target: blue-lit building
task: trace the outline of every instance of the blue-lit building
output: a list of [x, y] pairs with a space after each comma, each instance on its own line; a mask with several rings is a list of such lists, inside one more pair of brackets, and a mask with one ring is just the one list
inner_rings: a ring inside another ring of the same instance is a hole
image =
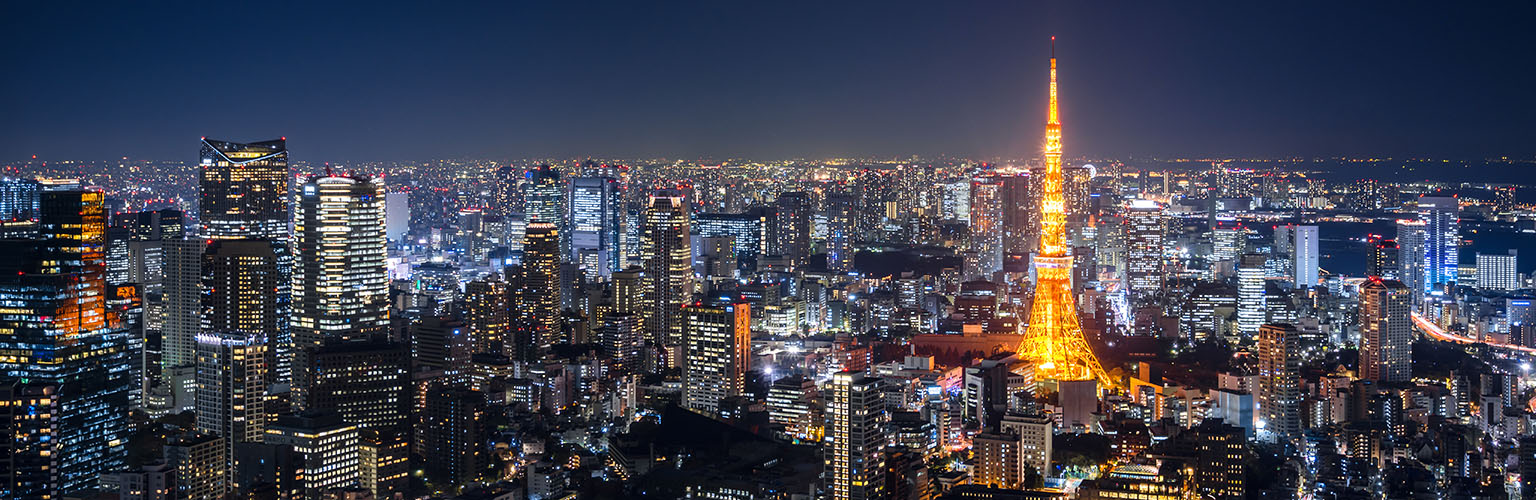
[[760, 208], [737, 214], [700, 213], [695, 216], [695, 223], [699, 236], [705, 238], [727, 236], [734, 237], [734, 248], [739, 258], [754, 259], [767, 251], [764, 247], [767, 240], [766, 233], [768, 229], [768, 213]]
[[569, 234], [570, 259], [578, 264], [589, 277], [601, 276], [605, 277], [621, 269], [623, 258], [619, 246], [623, 216], [622, 187], [616, 179], [608, 177], [579, 177], [571, 179], [569, 201]]
[[0, 298], [8, 312], [0, 317], [0, 348], [8, 354], [0, 359], [0, 383], [48, 384], [57, 387], [55, 418], [56, 442], [51, 445], [52, 467], [56, 470], [45, 489], [52, 498], [94, 490], [101, 473], [122, 467], [127, 436], [131, 363], [128, 347], [129, 319], [107, 307], [105, 279], [105, 237], [106, 219], [102, 192], [76, 191], [40, 192], [38, 240], [0, 240]]
[[1427, 292], [1447, 283], [1455, 283], [1458, 277], [1459, 259], [1459, 214], [1458, 199], [1451, 197], [1420, 197], [1418, 201], [1419, 218], [1424, 224], [1424, 260], [1422, 290]]
[[549, 165], [542, 165], [526, 171], [523, 196], [526, 218], [529, 223], [542, 222], [562, 225], [565, 208], [564, 197], [566, 189], [558, 171]]
[[5, 178], [0, 180], [0, 217], [7, 221], [22, 221], [36, 219], [38, 210], [40, 184], [34, 179], [23, 179]]

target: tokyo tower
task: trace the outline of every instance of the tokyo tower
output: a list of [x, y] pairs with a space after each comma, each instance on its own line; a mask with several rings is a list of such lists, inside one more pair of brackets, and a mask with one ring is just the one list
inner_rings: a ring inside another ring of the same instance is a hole
[[1062, 170], [1062, 129], [1059, 121], [1054, 40], [1052, 36], [1048, 116], [1044, 154], [1046, 163], [1041, 202], [1042, 222], [1039, 252], [1033, 261], [1037, 280], [1029, 323], [1018, 351], [1020, 357], [1034, 364], [1036, 379], [1061, 380], [1085, 380], [1096, 379], [1105, 386], [1114, 385], [1088, 346], [1080, 324], [1071, 286], [1073, 258], [1067, 251], [1065, 224], [1066, 220]]

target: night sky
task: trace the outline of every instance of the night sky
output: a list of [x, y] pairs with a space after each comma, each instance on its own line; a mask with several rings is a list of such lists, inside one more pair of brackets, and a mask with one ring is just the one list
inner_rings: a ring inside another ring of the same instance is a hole
[[561, 2], [331, 3], [309, 4], [19, 1], [0, 5], [0, 60], [4, 65], [0, 161], [124, 157], [192, 161], [198, 152], [198, 136], [248, 142], [287, 136], [295, 160], [352, 161], [538, 157], [807, 158], [908, 155], [1027, 156], [1037, 154], [1043, 132], [1049, 36], [1057, 35], [1067, 155], [1117, 157], [1228, 155], [1365, 155], [1463, 158], [1536, 157], [1536, 43], [1531, 34], [1533, 5], [1489, 7], [1459, 3], [1305, 3], [1283, 11], [1266, 3], [1106, 2], [624, 2], [612, 4]]

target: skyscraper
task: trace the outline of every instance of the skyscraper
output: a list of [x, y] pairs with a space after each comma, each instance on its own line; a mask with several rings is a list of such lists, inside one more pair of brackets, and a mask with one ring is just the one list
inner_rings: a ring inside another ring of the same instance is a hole
[[244, 144], [203, 138], [200, 154], [199, 207], [200, 235], [189, 238], [199, 243], [163, 243], [166, 266], [164, 286], [164, 333], [166, 356], [165, 370], [181, 374], [164, 378], [174, 386], [189, 378], [186, 367], [195, 363], [192, 354], [197, 325], [195, 309], [202, 273], [194, 267], [202, 260], [202, 240], [258, 238], [268, 240], [277, 256], [279, 272], [283, 275], [275, 295], [280, 322], [276, 331], [269, 333], [269, 345], [273, 361], [268, 378], [272, 382], [290, 381], [292, 339], [287, 321], [290, 296], [291, 257], [288, 242], [289, 214], [288, 153], [285, 139]]
[[1071, 284], [1073, 258], [1067, 251], [1065, 202], [1061, 167], [1062, 131], [1059, 117], [1053, 37], [1045, 150], [1046, 168], [1042, 178], [1040, 250], [1034, 261], [1036, 274], [1035, 293], [1025, 337], [1018, 350], [1022, 357], [1035, 364], [1037, 378], [1052, 380], [1097, 380], [1108, 384], [1110, 380], [1085, 340], [1077, 312], [1076, 301]]
[[1401, 279], [1400, 248], [1396, 240], [1378, 237], [1373, 235], [1369, 242], [1369, 252], [1367, 258], [1366, 277], [1377, 276], [1387, 279]]
[[847, 195], [829, 195], [826, 200], [826, 209], [828, 233], [826, 238], [827, 264], [832, 271], [847, 271], [852, 269], [854, 258], [853, 245], [857, 230], [856, 204], [858, 199]]
[[522, 264], [514, 269], [517, 276], [511, 285], [515, 290], [516, 297], [514, 305], [518, 316], [515, 320], [514, 347], [510, 350], [513, 358], [523, 361], [533, 361], [539, 359], [552, 343], [557, 342], [560, 332], [561, 295], [560, 282], [559, 231], [553, 223], [538, 222], [529, 225]]
[[0, 470], [6, 471], [0, 484], [0, 497], [36, 499], [47, 498], [57, 493], [59, 487], [55, 464], [60, 457], [58, 448], [59, 424], [55, 417], [59, 408], [58, 384], [38, 383], [7, 377], [0, 385], [0, 419], [9, 438], [0, 442]]
[[[269, 372], [275, 360], [270, 350], [271, 336], [276, 333], [283, 319], [275, 296], [282, 278], [277, 255], [269, 241], [258, 239], [226, 239], [213, 241], [207, 248], [203, 261], [202, 330], [197, 336], [196, 405], [197, 431], [225, 439], [225, 457], [232, 461], [236, 443], [262, 442], [264, 434], [266, 389], [271, 380]], [[225, 467], [233, 474], [235, 465], [230, 461]]]
[[1151, 200], [1138, 199], [1132, 200], [1127, 208], [1125, 217], [1127, 246], [1126, 255], [1126, 278], [1132, 298], [1141, 301], [1151, 297], [1161, 290], [1166, 280], [1166, 270], [1163, 259], [1164, 217], [1162, 206]]
[[811, 223], [812, 205], [806, 192], [794, 191], [781, 193], [774, 202], [775, 222], [769, 242], [769, 253], [783, 256], [792, 260], [798, 265], [803, 265], [810, 253]]
[[599, 341], [612, 360], [611, 370], [615, 372], [634, 372], [638, 367], [639, 351], [643, 345], [642, 324], [638, 315], [627, 312], [611, 312], [602, 321], [599, 333]]
[[541, 165], [526, 171], [523, 196], [526, 224], [545, 223], [553, 224], [558, 231], [556, 235], [562, 238], [558, 245], [562, 255], [571, 248], [567, 232], [568, 222], [565, 217], [567, 210], [566, 196], [567, 187], [558, 170], [548, 165]]
[[1412, 291], [1415, 303], [1429, 287], [1426, 281], [1426, 248], [1426, 224], [1423, 220], [1411, 219], [1396, 220], [1396, 239], [1399, 249], [1398, 263], [1400, 268], [1400, 281]]
[[976, 253], [977, 268], [971, 278], [991, 279], [993, 273], [1002, 269], [1004, 234], [1002, 226], [1004, 214], [1004, 198], [1003, 185], [1000, 179], [987, 177], [973, 180], [969, 213], [970, 217], [970, 233], [971, 251]]
[[751, 326], [749, 306], [743, 303], [718, 306], [690, 305], [682, 309], [686, 322], [683, 388], [683, 402], [685, 407], [712, 416], [718, 416], [720, 399], [740, 395], [744, 392], [751, 351]]
[[834, 374], [829, 384], [829, 395], [827, 408], [828, 422], [823, 452], [829, 498], [836, 500], [870, 500], [884, 498], [884, 450], [886, 443], [884, 432], [884, 399], [881, 379], [866, 376], [861, 372], [844, 371]]
[[1410, 303], [1413, 294], [1399, 281], [1372, 278], [1360, 287], [1360, 338], [1359, 355], [1360, 379], [1367, 380], [1395, 382], [1411, 379], [1412, 337], [1412, 326], [1410, 322]]
[[395, 431], [408, 433], [411, 398], [410, 362], [411, 353], [404, 344], [380, 340], [367, 341], [329, 342], [311, 353], [316, 376], [304, 407], [335, 410], [344, 422], [355, 424], [361, 428], [377, 430], [386, 436]]
[[127, 325], [107, 314], [105, 300], [105, 216], [102, 193], [90, 191], [56, 191], [39, 193], [39, 238], [31, 240], [0, 240], [0, 298], [9, 310], [0, 320], [10, 354], [0, 357], [0, 374], [9, 384], [23, 379], [25, 384], [57, 386], [57, 404], [52, 413], [57, 434], [52, 440], [53, 472], [41, 488], [54, 497], [76, 494], [95, 487], [101, 473], [122, 467], [128, 428], [130, 359], [127, 349]]
[[40, 183], [33, 179], [19, 179], [6, 177], [0, 180], [0, 220], [7, 221], [28, 221], [38, 218]]
[[662, 190], [652, 194], [641, 218], [640, 257], [643, 270], [643, 292], [645, 304], [640, 310], [645, 317], [647, 342], [665, 349], [672, 349], [683, 337], [683, 327], [680, 312], [683, 305], [691, 300], [693, 291], [690, 242], [690, 226], [687, 205], [679, 192]]
[[1259, 365], [1258, 398], [1263, 426], [1260, 430], [1259, 439], [1271, 443], [1292, 443], [1301, 435], [1301, 415], [1300, 411], [1301, 389], [1300, 373], [1301, 359], [1299, 333], [1294, 326], [1287, 324], [1265, 324], [1260, 328], [1258, 354]]
[[180, 239], [185, 237], [184, 217], [181, 211], [172, 209], [163, 209], [133, 213], [130, 228], [133, 240], [157, 240]]
[[1427, 292], [1449, 283], [1454, 284], [1458, 278], [1460, 237], [1459, 232], [1459, 210], [1458, 199], [1451, 197], [1426, 197], [1418, 198], [1419, 221], [1424, 222], [1424, 291]]
[[295, 343], [302, 346], [318, 346], [325, 338], [364, 339], [388, 330], [388, 279], [385, 265], [384, 204], [378, 179], [331, 175], [312, 178], [301, 187], [295, 217], [295, 250], [293, 316], [292, 326]]
[[296, 403], [302, 403], [310, 381], [305, 350], [316, 348], [328, 340], [364, 340], [387, 332], [389, 327], [388, 276], [385, 261], [386, 238], [383, 189], [378, 179], [351, 176], [325, 175], [312, 177], [300, 188], [296, 206], [291, 327], [294, 346], [293, 374]]
[[197, 335], [197, 372], [196, 428], [202, 433], [222, 438], [219, 443], [226, 448], [220, 455], [227, 461], [221, 469], [232, 476], [225, 483], [232, 483], [235, 466], [233, 462], [235, 443], [262, 442], [267, 415], [265, 408], [266, 367], [265, 362], [267, 348], [265, 334], [234, 331], [211, 331]]
[[385, 195], [386, 236], [389, 242], [394, 243], [404, 242], [410, 225], [411, 215], [408, 192], [390, 192]]
[[509, 302], [511, 294], [505, 282], [493, 276], [475, 280], [465, 284], [464, 313], [475, 347], [475, 352], [486, 352], [505, 354], [503, 342], [512, 329], [511, 309]]
[[[1247, 250], [1247, 237], [1248, 229], [1238, 224], [1224, 223], [1219, 223], [1212, 229], [1213, 247], [1213, 253], [1212, 260], [1220, 267], [1222, 262], [1229, 266], [1235, 266], [1238, 260]], [[1230, 273], [1233, 267], [1227, 267], [1225, 272]]]
[[284, 139], [245, 144], [205, 139], [202, 143], [199, 190], [200, 194], [199, 209], [203, 236], [209, 238], [266, 238], [281, 240], [287, 237], [288, 155]]
[[1297, 288], [1318, 286], [1319, 253], [1318, 242], [1319, 244], [1318, 226], [1301, 225], [1291, 227], [1293, 234], [1292, 243], [1293, 247], [1292, 251], [1294, 276], [1294, 283]]
[[1239, 333], [1247, 339], [1259, 333], [1259, 327], [1267, 321], [1265, 298], [1265, 270], [1266, 254], [1249, 253], [1241, 255], [1237, 269], [1238, 296], [1237, 319]]
[[[206, 240], [198, 237], [179, 240], [165, 240], [161, 242], [163, 272], [160, 322], [162, 330], [162, 343], [161, 380], [167, 385], [163, 389], [170, 398], [173, 414], [192, 409], [194, 405], [190, 388], [195, 388], [196, 338], [201, 329], [202, 285], [202, 269]], [[282, 284], [278, 293], [288, 289]]]
[[738, 258], [755, 258], [767, 252], [766, 243], [770, 237], [767, 233], [768, 217], [762, 210], [751, 210], [738, 214], [699, 213], [696, 218], [698, 232], [700, 237], [714, 237], [729, 236], [733, 238]]
[[605, 277], [620, 269], [623, 257], [619, 244], [623, 217], [622, 188], [616, 179], [605, 177], [579, 177], [571, 179], [569, 214], [571, 261], [576, 262], [589, 278]]

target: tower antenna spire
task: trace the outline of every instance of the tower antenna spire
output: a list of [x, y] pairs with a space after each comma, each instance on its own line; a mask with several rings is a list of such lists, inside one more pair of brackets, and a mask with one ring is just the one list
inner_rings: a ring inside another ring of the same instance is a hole
[[1024, 338], [1016, 352], [1035, 365], [1037, 379], [1061, 381], [1097, 380], [1105, 386], [1115, 386], [1094, 355], [1084, 336], [1077, 313], [1076, 298], [1072, 284], [1073, 258], [1066, 235], [1067, 209], [1062, 168], [1062, 126], [1059, 119], [1054, 35], [1051, 40], [1050, 81], [1044, 150], [1045, 168], [1041, 180], [1040, 221], [1041, 225], [1039, 250], [1033, 262], [1036, 273], [1036, 286], [1028, 325], [1024, 327]]

